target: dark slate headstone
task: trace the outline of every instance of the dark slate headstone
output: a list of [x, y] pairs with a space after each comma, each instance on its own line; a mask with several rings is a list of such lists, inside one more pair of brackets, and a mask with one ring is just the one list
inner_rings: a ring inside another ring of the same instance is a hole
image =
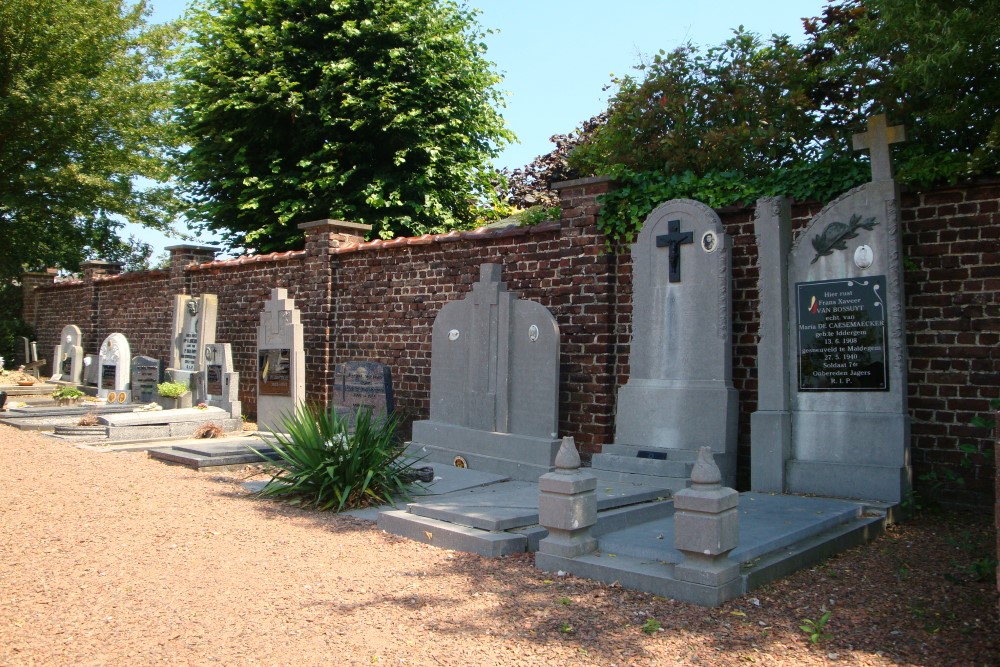
[[333, 402], [338, 408], [342, 408], [354, 415], [360, 407], [370, 407], [374, 416], [384, 416], [393, 412], [394, 408], [390, 367], [377, 362], [353, 361], [335, 365], [335, 372]]
[[160, 360], [146, 356], [135, 356], [131, 362], [131, 380], [132, 402], [141, 403], [150, 403], [155, 401], [157, 396], [157, 386], [160, 381]]

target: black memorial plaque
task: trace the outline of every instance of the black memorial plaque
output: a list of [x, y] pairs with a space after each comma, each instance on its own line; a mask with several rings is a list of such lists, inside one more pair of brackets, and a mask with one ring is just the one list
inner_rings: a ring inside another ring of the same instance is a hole
[[291, 396], [290, 373], [290, 349], [267, 349], [259, 351], [258, 368], [258, 391], [259, 395], [278, 396]]
[[798, 390], [803, 391], [889, 391], [886, 342], [887, 332], [885, 297], [886, 285], [885, 275], [862, 278], [796, 283], [797, 330], [799, 347], [798, 362]]
[[116, 389], [115, 382], [116, 382], [117, 368], [115, 365], [105, 365], [107, 364], [101, 366], [100, 388], [106, 390], [112, 390]]
[[206, 368], [206, 393], [212, 396], [221, 396], [223, 392], [223, 373], [221, 364], [209, 364]]

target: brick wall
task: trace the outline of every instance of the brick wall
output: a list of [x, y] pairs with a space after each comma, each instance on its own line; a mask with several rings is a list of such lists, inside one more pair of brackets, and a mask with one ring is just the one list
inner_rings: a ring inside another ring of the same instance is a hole
[[[217, 341], [232, 343], [246, 413], [255, 411], [255, 339], [261, 305], [273, 287], [285, 287], [302, 311], [307, 349], [307, 396], [320, 403], [328, 398], [333, 364], [347, 360], [375, 359], [391, 366], [398, 406], [411, 420], [429, 414], [430, 329], [439, 307], [468, 293], [482, 262], [501, 263], [507, 287], [551, 309], [561, 329], [560, 430], [573, 437], [586, 455], [613, 439], [615, 392], [628, 378], [631, 328], [631, 261], [627, 247], [606, 253], [605, 240], [596, 230], [597, 196], [612, 187], [607, 179], [587, 179], [562, 184], [562, 220], [527, 228], [466, 232], [362, 243], [356, 227], [328, 220], [306, 226], [307, 250], [210, 263], [211, 252], [183, 247], [173, 250], [170, 271], [133, 275], [94, 277], [71, 283], [37, 288], [31, 307], [41, 350], [51, 350], [62, 326], [74, 322], [84, 329], [87, 352], [93, 352], [104, 336], [116, 329], [128, 336], [134, 353], [167, 358], [173, 293], [215, 293], [219, 298]], [[973, 415], [987, 412], [990, 399], [1000, 397], [1000, 183], [981, 183], [974, 186], [905, 194], [901, 206], [904, 234], [913, 451], [915, 479], [936, 473], [951, 504], [993, 508], [996, 480], [990, 434], [968, 425]], [[745, 489], [749, 478], [749, 416], [756, 408], [757, 264], [752, 207], [718, 211], [733, 242], [733, 325], [734, 383], [740, 395], [739, 484]], [[816, 203], [792, 206], [797, 233], [821, 209]], [[959, 446], [967, 442], [983, 453], [964, 456]]]

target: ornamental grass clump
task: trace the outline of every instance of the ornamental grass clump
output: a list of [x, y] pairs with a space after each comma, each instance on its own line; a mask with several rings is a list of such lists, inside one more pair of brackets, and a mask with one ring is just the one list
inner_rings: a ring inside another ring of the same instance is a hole
[[272, 446], [278, 458], [270, 457], [277, 471], [260, 492], [262, 496], [287, 498], [293, 503], [322, 510], [340, 511], [388, 502], [391, 497], [405, 494], [406, 485], [405, 474], [416, 461], [404, 456], [405, 446], [397, 434], [399, 423], [394, 414], [385, 418], [375, 417], [370, 409], [359, 409], [352, 422], [351, 418], [338, 415], [334, 405], [326, 409], [303, 405], [280, 421], [283, 433], [272, 432]]

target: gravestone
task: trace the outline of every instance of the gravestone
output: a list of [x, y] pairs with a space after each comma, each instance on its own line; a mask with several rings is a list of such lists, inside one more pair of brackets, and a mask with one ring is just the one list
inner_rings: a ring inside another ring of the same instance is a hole
[[303, 330], [299, 311], [295, 306], [294, 300], [287, 297], [287, 289], [274, 288], [261, 313], [257, 339], [258, 362], [257, 369], [257, 423], [261, 430], [281, 431], [281, 417], [292, 415], [305, 398], [305, 372]]
[[554, 318], [543, 305], [520, 299], [501, 282], [501, 265], [485, 264], [480, 267], [480, 279], [466, 298], [446, 304], [436, 316], [432, 330], [430, 419], [413, 423], [412, 453], [433, 462], [452, 464], [531, 481], [552, 470], [558, 447], [559, 328]]
[[84, 369], [83, 376], [84, 384], [88, 386], [92, 386], [96, 387], [98, 383], [99, 366], [98, 361], [98, 355], [90, 354], [86, 354], [84, 358]]
[[[174, 312], [170, 367], [166, 369], [173, 381], [182, 383], [194, 388], [196, 384], [192, 377], [203, 370], [204, 345], [215, 343], [217, 310], [217, 296], [212, 294], [206, 294], [196, 297], [181, 294], [174, 296]], [[204, 402], [204, 396], [199, 396], [196, 391], [192, 399], [196, 402]]]
[[78, 385], [82, 380], [84, 354], [82, 346], [82, 333], [79, 327], [71, 324], [64, 327], [60, 335], [60, 343], [55, 348], [51, 372], [50, 381], [60, 381]]
[[373, 416], [384, 417], [394, 411], [394, 404], [390, 368], [378, 362], [352, 361], [335, 365], [334, 374], [334, 389], [332, 401], [340, 414], [351, 417], [357, 414], [358, 409], [363, 407], [371, 409]]
[[755, 224], [760, 252], [760, 282], [759, 401], [751, 422], [751, 486], [756, 491], [798, 493], [899, 502], [910, 488], [909, 433], [901, 228], [898, 215], [898, 188], [892, 177], [889, 144], [903, 140], [902, 127], [886, 127], [884, 115], [870, 119], [868, 132], [855, 136], [855, 147], [870, 149], [873, 179], [827, 205], [793, 241], [788, 203], [776, 198], [760, 200]]
[[129, 343], [122, 333], [112, 333], [105, 339], [100, 348], [99, 354], [98, 397], [112, 404], [122, 404], [130, 402], [130, 365], [131, 355]]
[[37, 360], [37, 353], [31, 341], [26, 337], [20, 336], [18, 339], [17, 354], [14, 363], [14, 368], [25, 365]]
[[711, 447], [726, 484], [733, 485], [736, 469], [738, 397], [732, 382], [730, 291], [731, 242], [714, 210], [692, 200], [672, 200], [657, 207], [647, 218], [633, 247], [633, 318], [628, 381], [618, 392], [615, 442], [593, 458], [594, 473], [604, 480], [623, 479], [653, 483], [672, 483], [671, 488], [684, 488], [700, 447]]
[[132, 358], [130, 371], [131, 389], [131, 402], [136, 403], [143, 403], [147, 404], [155, 402], [158, 395], [157, 386], [161, 381], [161, 365], [159, 360], [148, 356], [137, 356]]
[[239, 373], [233, 372], [233, 357], [230, 343], [212, 343], [204, 346], [204, 360], [203, 369], [196, 377], [196, 392], [204, 397], [203, 402], [210, 406], [219, 407], [227, 411], [234, 418], [240, 419], [242, 415], [242, 407], [239, 397]]

